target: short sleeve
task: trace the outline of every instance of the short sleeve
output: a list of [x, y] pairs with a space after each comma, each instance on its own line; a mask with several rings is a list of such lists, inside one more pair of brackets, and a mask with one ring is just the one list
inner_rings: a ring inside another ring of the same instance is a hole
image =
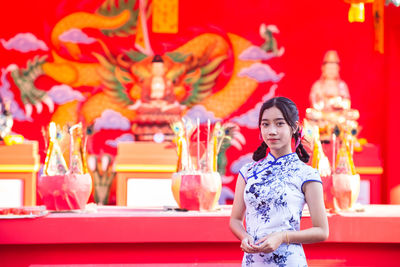
[[307, 165], [304, 172], [302, 176], [302, 180], [301, 189], [302, 193], [304, 193], [303, 189], [303, 185], [308, 182], [318, 182], [322, 184], [322, 181], [319, 173], [317, 169], [313, 168], [312, 167]]
[[247, 164], [243, 165], [239, 171], [239, 174], [241, 174], [245, 182], [247, 183], [248, 173], [251, 168], [251, 167], [253, 163], [249, 162], [251, 163], [245, 163]]

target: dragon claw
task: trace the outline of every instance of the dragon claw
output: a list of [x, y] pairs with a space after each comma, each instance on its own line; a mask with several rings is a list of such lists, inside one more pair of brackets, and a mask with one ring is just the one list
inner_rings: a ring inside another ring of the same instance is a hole
[[43, 103], [47, 106], [50, 113], [52, 113], [54, 110], [54, 103], [52, 99], [49, 96], [45, 95], [41, 100], [35, 101], [30, 101], [24, 105], [25, 109], [25, 113], [27, 117], [31, 118], [31, 117], [33, 110], [33, 105], [39, 115], [43, 110]]
[[32, 112], [32, 105], [28, 103], [24, 105], [25, 109], [25, 113], [28, 118], [31, 118]]
[[43, 103], [45, 103], [46, 104], [48, 108], [50, 113], [52, 113], [54, 110], [54, 103], [52, 99], [48, 96], [46, 95], [43, 99]]
[[34, 105], [36, 109], [39, 114], [42, 112], [43, 108], [42, 102], [47, 105], [50, 112], [54, 112], [54, 104], [53, 100], [49, 97], [45, 91], [38, 89], [35, 85], [35, 80], [40, 76], [44, 74], [42, 66], [46, 61], [46, 57], [40, 57], [36, 56], [32, 61], [29, 60], [25, 69], [20, 68], [15, 64], [11, 64], [7, 67], [6, 71], [10, 72], [14, 82], [20, 91], [21, 95], [21, 99], [24, 104], [26, 116], [30, 118], [33, 110], [32, 105]]
[[35, 105], [35, 107], [37, 111], [37, 113], [41, 114], [40, 113], [42, 112], [43, 106], [41, 103], [42, 102], [37, 102]]

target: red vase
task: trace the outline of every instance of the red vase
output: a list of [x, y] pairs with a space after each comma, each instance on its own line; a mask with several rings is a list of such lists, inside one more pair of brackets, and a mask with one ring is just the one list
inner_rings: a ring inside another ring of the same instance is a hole
[[218, 172], [208, 173], [174, 173], [172, 180], [172, 189], [174, 197], [181, 209], [194, 210], [209, 211], [214, 209], [220, 197], [222, 185], [221, 178]]
[[67, 174], [63, 175], [59, 175], [49, 176], [43, 175], [38, 178], [38, 192], [44, 204], [48, 210], [60, 211], [71, 210], [84, 209], [92, 190], [92, 180], [90, 174]]
[[335, 210], [348, 210], [352, 208], [356, 201], [358, 197], [360, 190], [360, 178], [359, 174], [352, 175], [350, 174], [332, 174], [332, 181], [334, 193], [334, 200]]

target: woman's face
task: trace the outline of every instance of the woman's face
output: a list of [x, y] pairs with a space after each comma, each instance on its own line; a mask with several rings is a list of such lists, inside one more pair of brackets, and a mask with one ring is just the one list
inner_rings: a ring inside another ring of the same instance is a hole
[[291, 145], [293, 130], [290, 125], [286, 122], [282, 113], [279, 109], [275, 107], [271, 107], [263, 112], [260, 128], [262, 137], [264, 141], [270, 149], [272, 154], [276, 157], [283, 156], [292, 152]]

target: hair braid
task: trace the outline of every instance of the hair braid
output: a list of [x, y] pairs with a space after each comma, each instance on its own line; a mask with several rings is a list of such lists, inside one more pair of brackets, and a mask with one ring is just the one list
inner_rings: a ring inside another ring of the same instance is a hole
[[305, 149], [301, 141], [302, 140], [299, 140], [299, 134], [298, 130], [293, 134], [294, 138], [296, 144], [298, 140], [300, 141], [296, 149], [296, 153], [301, 161], [305, 162], [306, 164], [309, 161], [310, 157], [306, 150]]
[[262, 159], [266, 156], [266, 152], [268, 147], [266, 143], [263, 141], [261, 144], [253, 154], [253, 157], [252, 157], [254, 161], [258, 161]]

